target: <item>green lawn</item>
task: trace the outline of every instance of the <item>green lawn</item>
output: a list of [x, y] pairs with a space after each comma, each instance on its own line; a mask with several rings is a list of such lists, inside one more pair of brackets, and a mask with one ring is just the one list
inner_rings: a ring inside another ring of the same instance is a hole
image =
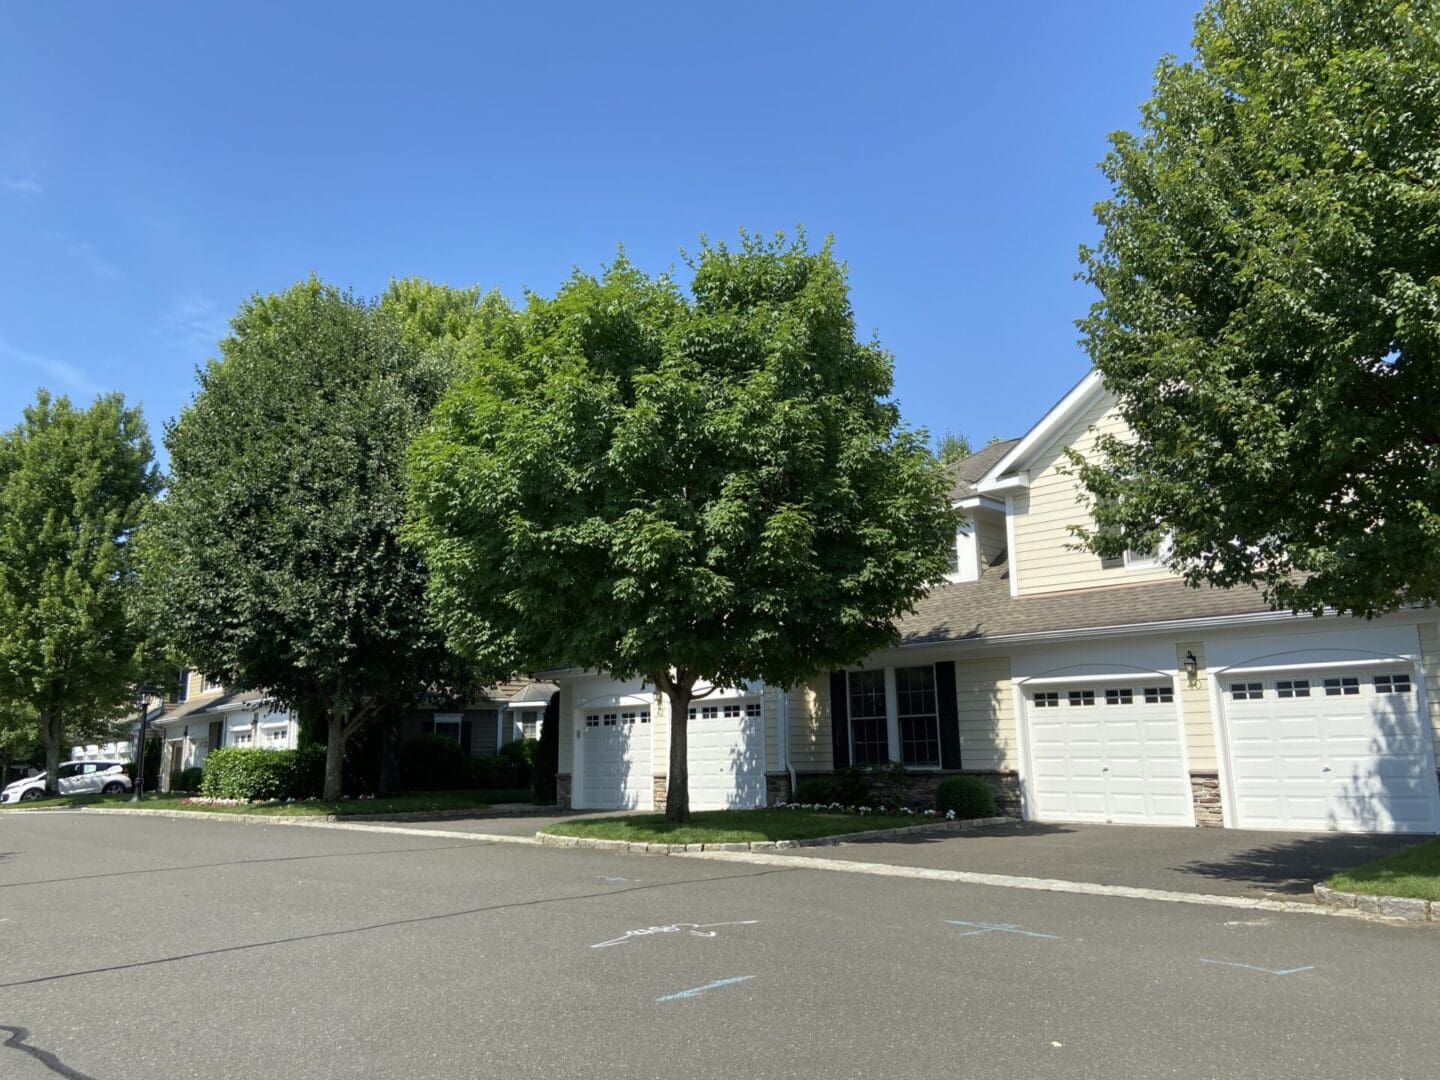
[[690, 824], [678, 827], [667, 825], [663, 813], [616, 818], [570, 820], [552, 825], [545, 832], [557, 835], [636, 842], [687, 844], [809, 839], [879, 829], [918, 825], [942, 819], [903, 815], [858, 815], [799, 810], [759, 809], [694, 813]]
[[[477, 809], [500, 803], [529, 803], [532, 798], [528, 789], [502, 789], [489, 791], [435, 792], [373, 799], [332, 802], [312, 801], [263, 805], [218, 806], [181, 803], [182, 796], [148, 794], [137, 810], [151, 808], [184, 811], [274, 816], [375, 815], [452, 810]], [[3, 809], [26, 809], [50, 807], [104, 806], [109, 808], [130, 809], [129, 796], [84, 795], [43, 799], [21, 804], [4, 804]]]
[[1339, 891], [1440, 901], [1440, 837], [1389, 855], [1370, 863], [1332, 876], [1326, 883], [1331, 888]]

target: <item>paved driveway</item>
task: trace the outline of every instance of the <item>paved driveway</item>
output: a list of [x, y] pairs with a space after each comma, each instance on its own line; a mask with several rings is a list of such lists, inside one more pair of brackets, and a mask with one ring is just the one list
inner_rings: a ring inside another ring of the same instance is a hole
[[8, 1080], [175, 1080], [577, 1078], [931, 1080], [935, 1077], [1128, 1080], [1434, 1076], [1440, 1041], [1433, 1015], [1440, 933], [1434, 928], [818, 871], [327, 829], [78, 814], [0, 814], [0, 1076]]
[[1333, 873], [1423, 841], [1430, 837], [1265, 832], [1204, 828], [1184, 829], [1103, 825], [1025, 823], [958, 834], [919, 835], [900, 841], [856, 841], [835, 847], [802, 849], [805, 855], [954, 870], [1039, 877], [1168, 890], [1243, 895], [1310, 896], [1313, 885]]

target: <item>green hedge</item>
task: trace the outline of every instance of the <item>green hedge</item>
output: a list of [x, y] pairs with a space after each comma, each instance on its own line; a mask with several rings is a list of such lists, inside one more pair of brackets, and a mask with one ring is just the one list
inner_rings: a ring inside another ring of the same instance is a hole
[[397, 753], [401, 785], [404, 789], [414, 791], [463, 789], [473, 786], [471, 775], [471, 760], [453, 738], [432, 734], [423, 734], [404, 740], [398, 748]]
[[954, 810], [957, 819], [969, 819], [996, 816], [997, 805], [994, 793], [989, 784], [979, 777], [971, 776], [954, 776], [942, 780], [936, 790], [936, 809], [942, 813]]
[[170, 790], [178, 792], [192, 792], [202, 790], [203, 776], [203, 768], [196, 766], [178, 770], [173, 770], [170, 775]]
[[214, 798], [254, 800], [318, 797], [323, 791], [325, 751], [319, 747], [290, 750], [233, 747], [214, 750], [206, 757], [201, 793]]
[[528, 787], [531, 782], [538, 739], [522, 738], [503, 744], [500, 749], [500, 754], [513, 767], [514, 783], [500, 786]]

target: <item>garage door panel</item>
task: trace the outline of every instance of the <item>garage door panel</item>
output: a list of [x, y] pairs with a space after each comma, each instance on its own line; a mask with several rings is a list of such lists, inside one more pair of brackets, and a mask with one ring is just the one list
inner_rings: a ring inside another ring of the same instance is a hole
[[[1236, 824], [1247, 827], [1356, 831], [1433, 831], [1440, 820], [1436, 810], [1440, 800], [1431, 765], [1428, 725], [1419, 715], [1418, 700], [1413, 694], [1376, 694], [1376, 671], [1394, 673], [1395, 668], [1366, 669], [1362, 666], [1319, 679], [1312, 677], [1310, 696], [1281, 696], [1281, 687], [1302, 677], [1294, 672], [1245, 679], [1263, 684], [1261, 699], [1238, 700], [1226, 693], [1224, 706]], [[1349, 693], [1324, 693], [1324, 683], [1353, 690]]]
[[[1033, 696], [1026, 711], [1030, 760], [1029, 781], [1034, 816], [1041, 819], [1098, 822], [1189, 824], [1191, 820], [1189, 783], [1184, 766], [1178, 716], [1173, 702], [1144, 703], [1144, 689], [1134, 686], [1095, 687], [1059, 689], [1059, 705], [1037, 707]], [[1088, 692], [1095, 704], [1081, 704]]]

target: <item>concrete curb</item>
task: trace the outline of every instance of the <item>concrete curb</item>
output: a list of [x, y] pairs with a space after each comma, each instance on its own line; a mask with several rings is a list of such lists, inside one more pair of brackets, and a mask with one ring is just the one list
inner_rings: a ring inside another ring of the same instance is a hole
[[447, 830], [394, 827], [364, 822], [356, 822], [333, 816], [286, 817], [156, 809], [133, 810], [81, 807], [69, 811], [79, 814], [161, 818], [171, 820], [191, 820], [216, 821], [261, 826], [279, 826], [341, 830], [386, 834], [459, 839], [483, 843], [500, 843], [533, 846], [537, 843], [534, 837]]
[[1333, 890], [1322, 884], [1314, 886], [1314, 893], [1319, 903], [1341, 911], [1355, 911], [1363, 914], [1376, 915], [1412, 922], [1440, 922], [1440, 903], [1421, 899], [1353, 893]]
[[769, 852], [807, 847], [834, 846], [858, 840], [883, 839], [930, 833], [948, 833], [996, 825], [1016, 823], [1019, 819], [1001, 816], [960, 821], [939, 821], [892, 828], [871, 830], [810, 839], [721, 843], [702, 843], [680, 844], [648, 843], [575, 837], [539, 832], [534, 837], [543, 846], [593, 849], [642, 854], [693, 854], [703, 852]]
[[1362, 918], [1371, 921], [1394, 921], [1393, 917], [1379, 913], [1308, 903], [1216, 894], [1192, 893], [1085, 882], [916, 867], [792, 855], [714, 851], [708, 850], [697, 853], [684, 852], [680, 857], [788, 868], [797, 868], [1017, 889], [1146, 900], [1248, 910], [1345, 918]]

